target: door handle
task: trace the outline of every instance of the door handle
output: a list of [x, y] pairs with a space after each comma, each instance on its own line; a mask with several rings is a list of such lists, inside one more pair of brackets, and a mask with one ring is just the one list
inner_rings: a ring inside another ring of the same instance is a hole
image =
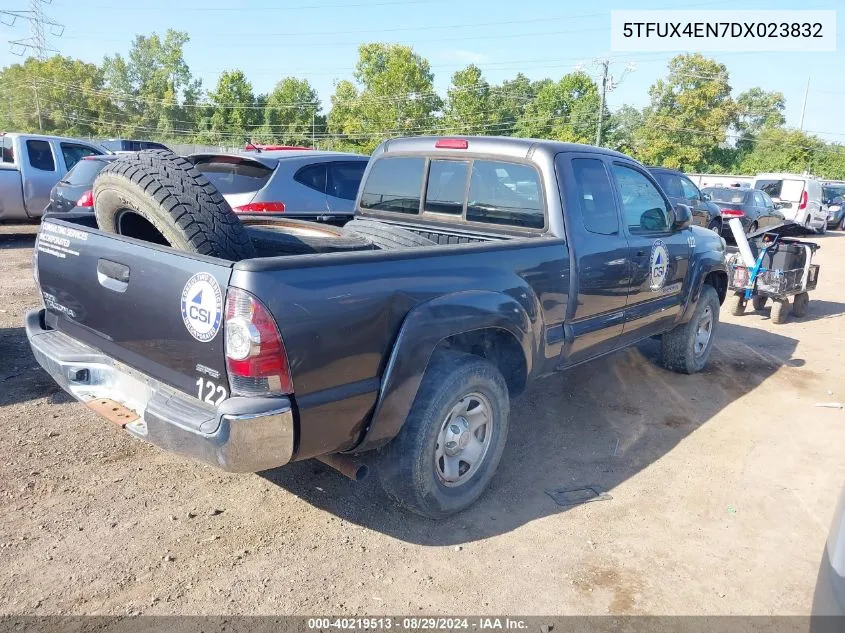
[[129, 267], [125, 265], [105, 259], [99, 259], [97, 266], [97, 274], [99, 283], [106, 288], [121, 293], [125, 292], [128, 286], [130, 271]]

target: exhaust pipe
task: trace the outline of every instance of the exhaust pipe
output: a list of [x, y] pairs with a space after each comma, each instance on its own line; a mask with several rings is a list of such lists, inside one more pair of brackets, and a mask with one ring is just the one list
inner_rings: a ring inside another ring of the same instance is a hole
[[336, 453], [321, 456], [316, 458], [319, 461], [336, 470], [341, 474], [354, 481], [361, 481], [367, 477], [369, 473], [368, 466], [355, 460], [348, 456]]

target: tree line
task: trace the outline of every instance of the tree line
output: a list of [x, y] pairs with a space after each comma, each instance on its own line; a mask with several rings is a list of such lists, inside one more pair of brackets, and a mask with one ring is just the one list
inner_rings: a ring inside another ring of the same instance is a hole
[[569, 72], [558, 79], [532, 80], [521, 73], [496, 85], [487, 81], [480, 68], [471, 64], [453, 74], [445, 97], [436, 92], [430, 63], [410, 47], [396, 44], [370, 43], [361, 45], [353, 77], [336, 82], [328, 112], [324, 112], [318, 94], [306, 78], [283, 77], [268, 94], [257, 94], [245, 73], [238, 69], [222, 72], [213, 89], [205, 89], [184, 60], [183, 49], [190, 39], [185, 32], [168, 30], [165, 35], [136, 36], [127, 55], [108, 56], [98, 65], [59, 55], [43, 60], [33, 58], [0, 69], [0, 129], [86, 137], [144, 138], [169, 142], [239, 146], [246, 142], [300, 145], [367, 153], [387, 137], [423, 134], [455, 134], [533, 137], [585, 143], [594, 142], [599, 122], [603, 129], [602, 144], [630, 155], [646, 163], [677, 168], [690, 172], [751, 173], [762, 171], [805, 171], [831, 178], [845, 179], [845, 147], [785, 126], [784, 94], [755, 87], [734, 96], [726, 66], [699, 54], [680, 54], [669, 61], [666, 74], [649, 87], [649, 104], [641, 109], [626, 105], [612, 112], [601, 105], [599, 87], [593, 77], [582, 71]]

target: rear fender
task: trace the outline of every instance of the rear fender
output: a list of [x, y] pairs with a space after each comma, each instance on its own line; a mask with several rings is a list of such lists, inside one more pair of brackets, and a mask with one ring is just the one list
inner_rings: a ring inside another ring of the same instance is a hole
[[378, 401], [369, 426], [361, 443], [355, 448], [355, 452], [372, 449], [382, 445], [397, 435], [409, 414], [427, 366], [434, 351], [441, 342], [454, 335], [484, 329], [502, 329], [513, 335], [522, 347], [529, 376], [534, 366], [534, 359], [539, 352], [533, 332], [542, 325], [532, 323], [524, 307], [512, 297], [502, 293], [483, 291], [468, 291], [441, 296], [418, 306], [408, 314], [403, 323], [384, 372]]

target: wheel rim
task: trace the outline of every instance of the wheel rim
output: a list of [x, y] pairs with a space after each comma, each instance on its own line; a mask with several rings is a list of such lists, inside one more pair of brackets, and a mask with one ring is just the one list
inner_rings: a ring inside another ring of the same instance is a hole
[[707, 306], [703, 314], [698, 323], [695, 335], [695, 352], [696, 356], [701, 356], [707, 348], [712, 335], [713, 325], [713, 313], [711, 307]]
[[437, 437], [434, 459], [436, 472], [441, 483], [448, 487], [456, 487], [466, 484], [480, 468], [489, 450], [492, 436], [492, 408], [488, 399], [480, 393], [474, 392], [461, 398], [450, 411], [443, 423]]

